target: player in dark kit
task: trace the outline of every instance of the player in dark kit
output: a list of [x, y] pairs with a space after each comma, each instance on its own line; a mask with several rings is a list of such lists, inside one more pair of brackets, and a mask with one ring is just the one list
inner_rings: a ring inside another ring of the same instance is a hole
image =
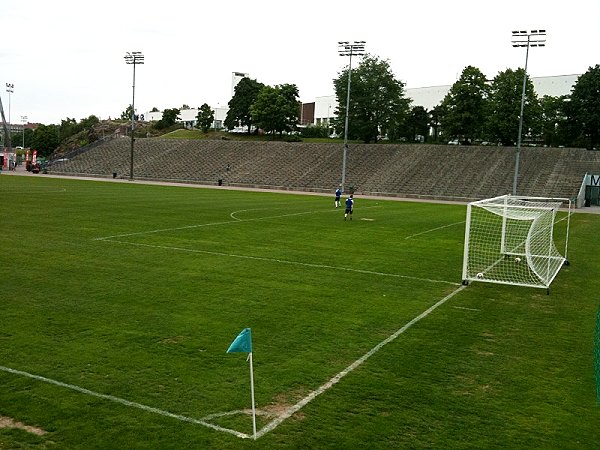
[[351, 195], [346, 199], [345, 203], [346, 207], [345, 211], [344, 220], [346, 220], [348, 216], [349, 214], [350, 216], [350, 220], [352, 220], [353, 206], [354, 201], [353, 199], [353, 195]]
[[335, 192], [335, 207], [338, 208], [339, 206], [341, 194], [342, 193], [340, 188], [338, 187]]

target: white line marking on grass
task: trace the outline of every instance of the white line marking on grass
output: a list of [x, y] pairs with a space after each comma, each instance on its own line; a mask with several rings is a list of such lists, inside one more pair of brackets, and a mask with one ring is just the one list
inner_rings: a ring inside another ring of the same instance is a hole
[[453, 308], [458, 309], [472, 311], [480, 311], [480, 309], [471, 308], [465, 307], [456, 306], [452, 306]]
[[107, 240], [115, 238], [135, 236], [182, 230], [206, 227], [210, 226], [229, 225], [262, 220], [266, 219], [286, 217], [318, 213], [323, 211], [307, 211], [305, 212], [301, 212], [272, 216], [268, 216], [249, 219], [240, 219], [234, 218], [234, 220], [191, 225], [185, 226], [153, 230], [120, 234], [116, 235], [95, 238], [94, 240]]
[[[301, 409], [318, 396], [324, 393], [335, 385], [344, 377], [356, 369], [387, 344], [393, 341], [419, 321], [426, 317], [466, 287], [463, 284], [445, 297], [414, 318], [386, 339], [382, 341], [361, 357], [355, 361], [307, 396], [281, 414], [262, 428], [256, 434], [256, 439], [273, 430], [279, 425]], [[245, 410], [240, 410], [210, 414], [201, 419], [195, 419], [113, 396], [99, 393], [77, 386], [27, 372], [6, 367], [0, 365], [0, 371], [22, 376], [79, 392], [88, 395], [163, 416], [190, 423], [204, 426], [217, 431], [225, 432], [244, 439], [251, 439], [251, 435], [209, 423], [205, 420], [238, 414], [246, 414]], [[259, 415], [268, 416], [269, 413], [257, 411]]]
[[459, 292], [466, 288], [466, 286], [461, 286], [414, 318], [397, 331], [374, 347], [368, 352], [336, 375], [324, 384], [284, 412], [280, 416], [269, 423], [256, 433], [258, 438], [276, 428], [277, 426], [297, 412], [318, 396], [322, 394], [339, 382], [344, 377], [364, 363], [368, 359], [380, 350], [384, 346], [393, 341], [416, 323], [427, 316], [436, 309], [442, 305]]
[[[41, 376], [18, 370], [0, 366], [0, 370], [12, 374], [19, 375], [79, 392], [88, 395], [118, 403], [128, 407], [132, 407], [167, 417], [194, 424], [202, 425], [215, 430], [229, 433], [240, 438], [252, 438], [250, 435], [216, 425], [212, 424], [208, 422], [173, 413], [138, 403], [123, 399], [110, 395], [98, 393], [78, 386], [62, 382]], [[220, 417], [214, 414], [206, 417]]]
[[248, 255], [233, 254], [221, 252], [202, 250], [142, 243], [137, 243], [106, 238], [102, 241], [134, 246], [177, 251], [192, 253], [197, 253], [218, 256], [278, 263], [292, 265], [322, 269], [327, 269], [357, 273], [390, 277], [435, 283], [447, 284], [455, 286], [459, 285], [460, 283], [443, 280], [437, 280], [405, 275], [373, 271], [343, 267], [322, 264], [310, 263]]
[[405, 237], [405, 240], [409, 239], [425, 234], [453, 226], [463, 224], [466, 222], [464, 221], [460, 221], [462, 222], [458, 222], [438, 227], [434, 228], [421, 232]]
[[[237, 224], [247, 222], [252, 222], [269, 219], [289, 217], [312, 214], [336, 212], [336, 210], [315, 210], [300, 212], [284, 214], [247, 219], [240, 219], [233, 216], [236, 214], [243, 211], [251, 211], [250, 209], [248, 210], [243, 210], [235, 211], [230, 214], [233, 220], [224, 221], [192, 225], [144, 231], [128, 233], [125, 233], [114, 235], [94, 238], [96, 241], [107, 240], [116, 238], [136, 236], [150, 234], [154, 234], [166, 232], [183, 230], [213, 226]], [[373, 206], [367, 206], [362, 209], [375, 208], [379, 208], [380, 206], [377, 205]]]

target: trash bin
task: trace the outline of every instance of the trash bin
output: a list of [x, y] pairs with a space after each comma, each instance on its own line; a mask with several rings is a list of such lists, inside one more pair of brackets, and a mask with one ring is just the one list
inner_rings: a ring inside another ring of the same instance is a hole
[[112, 177], [113, 175], [113, 179], [115, 179], [117, 177], [117, 173], [115, 172], [113, 172]]
[[222, 186], [223, 182], [223, 181], [222, 179], [218, 179], [218, 186]]

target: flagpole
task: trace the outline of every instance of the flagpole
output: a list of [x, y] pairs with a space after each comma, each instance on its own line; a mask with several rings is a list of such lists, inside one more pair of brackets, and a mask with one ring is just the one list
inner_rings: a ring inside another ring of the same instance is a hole
[[256, 418], [255, 405], [254, 390], [253, 367], [253, 363], [252, 352], [249, 353], [250, 370], [251, 392], [252, 410], [253, 428], [253, 432], [254, 440], [256, 440]]

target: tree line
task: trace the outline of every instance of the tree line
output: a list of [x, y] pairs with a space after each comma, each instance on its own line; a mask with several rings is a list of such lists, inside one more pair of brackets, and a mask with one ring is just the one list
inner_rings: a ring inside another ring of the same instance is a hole
[[[406, 94], [404, 83], [393, 75], [388, 61], [366, 54], [361, 62], [350, 74], [348, 68], [344, 69], [333, 82], [338, 105], [331, 124], [338, 136], [345, 132], [346, 102], [349, 75], [351, 78], [351, 92], [348, 115], [348, 138], [369, 143], [384, 139], [395, 141], [415, 141], [473, 143], [513, 145], [517, 142], [523, 82], [525, 81], [525, 94], [522, 135], [523, 142], [534, 145], [598, 148], [600, 141], [600, 64], [592, 67], [578, 78], [569, 95], [559, 97], [537, 96], [532, 81], [522, 68], [504, 70], [490, 80], [476, 67], [466, 66], [441, 103], [430, 110], [420, 106], [413, 106]], [[225, 122], [227, 129], [242, 126], [249, 132], [253, 129], [262, 129], [268, 132], [281, 132], [295, 130], [299, 108], [296, 85], [266, 86], [255, 80], [244, 78], [236, 86]], [[328, 123], [319, 126], [310, 126], [301, 130], [305, 136], [329, 136], [330, 129]]]
[[[597, 149], [600, 145], [600, 64], [592, 67], [578, 78], [569, 95], [559, 97], [545, 96], [538, 98], [531, 80], [523, 69], [507, 69], [490, 80], [476, 67], [466, 66], [441, 103], [430, 110], [420, 106], [413, 106], [405, 91], [405, 84], [393, 75], [389, 61], [367, 54], [351, 73], [345, 68], [332, 80], [338, 105], [331, 123], [301, 128], [302, 134], [308, 137], [329, 136], [331, 126], [338, 135], [344, 134], [346, 113], [348, 114], [348, 138], [369, 143], [384, 139], [413, 142], [419, 140], [438, 142], [482, 143], [512, 145], [517, 141], [523, 82], [525, 80], [525, 99], [523, 111], [523, 142], [535, 145], [584, 147]], [[258, 129], [271, 134], [297, 131], [301, 106], [296, 84], [269, 86], [247, 77], [236, 85], [224, 123], [228, 130], [243, 126], [248, 132]], [[63, 119], [59, 125], [41, 125], [34, 131], [25, 129], [22, 135], [26, 147], [36, 148], [43, 155], [48, 155], [62, 142], [99, 122], [98, 118], [93, 115], [78, 122], [71, 118]], [[164, 109], [161, 119], [151, 125], [157, 130], [164, 130], [177, 124], [182, 109], [190, 108], [185, 105], [181, 108]], [[214, 125], [214, 112], [206, 102], [198, 110], [196, 127], [207, 132]], [[346, 112], [346, 100], [349, 74], [351, 78], [351, 93], [348, 113]], [[132, 109], [130, 105], [121, 115], [121, 120], [131, 120]], [[85, 138], [90, 142], [80, 142], [82, 146], [94, 141], [94, 135]]]

